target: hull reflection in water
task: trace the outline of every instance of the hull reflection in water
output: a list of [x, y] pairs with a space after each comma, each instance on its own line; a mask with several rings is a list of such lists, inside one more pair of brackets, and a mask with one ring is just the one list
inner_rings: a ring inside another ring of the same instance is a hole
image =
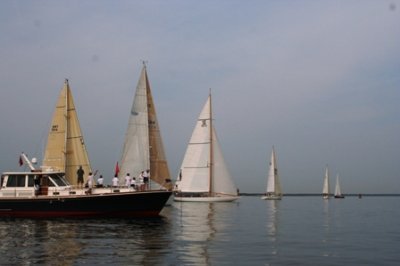
[[0, 252], [2, 263], [9, 265], [32, 265], [36, 264], [49, 265], [108, 265], [161, 265], [169, 258], [165, 255], [170, 253], [171, 245], [171, 227], [164, 217], [148, 218], [130, 220], [126, 219], [61, 219], [47, 220], [17, 219], [3, 220], [0, 229]]

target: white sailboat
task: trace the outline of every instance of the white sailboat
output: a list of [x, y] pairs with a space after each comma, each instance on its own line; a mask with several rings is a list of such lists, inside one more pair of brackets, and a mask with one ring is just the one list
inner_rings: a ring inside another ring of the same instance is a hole
[[216, 202], [225, 201], [233, 201], [239, 198], [238, 191], [226, 166], [221, 149], [218, 142], [215, 129], [213, 126], [211, 92], [198, 118], [184, 157], [177, 180], [175, 188], [174, 201]]
[[266, 195], [262, 197], [262, 199], [267, 200], [279, 200], [282, 198], [282, 194], [278, 171], [276, 160], [276, 156], [275, 152], [274, 147], [272, 148], [271, 157], [269, 171], [268, 175], [266, 191]]
[[329, 180], [329, 172], [328, 167], [326, 167], [324, 179], [322, 194], [324, 199], [329, 199], [330, 195]]
[[121, 184], [125, 183], [124, 178], [127, 173], [134, 177], [138, 177], [142, 171], [150, 170], [150, 179], [156, 183], [152, 184], [164, 188], [171, 189], [172, 185], [170, 181], [170, 174], [164, 150], [159, 126], [157, 118], [149, 81], [145, 64], [144, 63], [136, 89], [135, 95], [130, 114], [128, 126], [125, 137], [121, 161], [120, 174], [119, 178]]
[[344, 195], [342, 194], [339, 182], [339, 176], [338, 174], [336, 178], [336, 182], [335, 191], [334, 198], [344, 198]]
[[88, 155], [81, 130], [74, 102], [68, 80], [66, 79], [57, 102], [48, 136], [46, 148], [45, 149], [42, 168], [46, 171], [56, 171], [65, 172], [65, 177], [71, 185], [77, 186], [76, 170], [81, 165], [86, 175], [87, 174], [92, 171], [91, 168]]

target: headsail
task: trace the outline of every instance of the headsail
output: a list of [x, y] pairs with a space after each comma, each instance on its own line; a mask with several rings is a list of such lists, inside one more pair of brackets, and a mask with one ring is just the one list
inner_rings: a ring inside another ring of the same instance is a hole
[[163, 146], [155, 108], [145, 65], [144, 65], [137, 85], [134, 100], [132, 106], [125, 138], [121, 161], [120, 172], [120, 177], [121, 181], [128, 172], [132, 176], [137, 176], [146, 169], [150, 169], [150, 178], [160, 185], [167, 188], [171, 188], [171, 184], [164, 181], [170, 178], [169, 170]]
[[77, 181], [76, 172], [79, 166], [81, 165], [87, 175], [91, 170], [91, 168], [87, 151], [85, 145], [72, 95], [69, 85], [68, 80], [65, 80], [64, 85], [61, 91], [55, 110], [49, 132], [43, 160], [43, 168], [51, 169], [65, 172], [66, 179], [73, 185], [77, 185]]

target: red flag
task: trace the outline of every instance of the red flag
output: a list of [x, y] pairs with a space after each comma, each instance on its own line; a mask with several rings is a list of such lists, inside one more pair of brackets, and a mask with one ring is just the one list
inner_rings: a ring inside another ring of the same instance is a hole
[[23, 160], [21, 155], [19, 158], [19, 166], [22, 166], [23, 164]]
[[119, 167], [118, 163], [117, 161], [115, 168], [115, 172], [114, 176], [118, 176], [120, 170]]

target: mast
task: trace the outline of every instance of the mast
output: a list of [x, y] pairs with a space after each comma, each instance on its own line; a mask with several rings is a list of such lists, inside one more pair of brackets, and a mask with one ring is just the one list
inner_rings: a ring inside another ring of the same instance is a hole
[[70, 91], [68, 79], [66, 78], [64, 83], [65, 83], [66, 90], [65, 105], [64, 114], [65, 132], [64, 139], [65, 137], [64, 144], [64, 150], [62, 151], [64, 158], [64, 167], [63, 171], [64, 171], [66, 175], [67, 163], [67, 142], [69, 133], [68, 118], [68, 102]]
[[209, 114], [210, 124], [209, 130], [210, 138], [210, 158], [209, 177], [209, 191], [210, 195], [212, 194], [213, 190], [213, 169], [214, 161], [213, 142], [213, 130], [212, 119], [213, 121], [212, 114], [212, 104], [211, 89], [210, 87], [209, 95], [210, 101], [209, 108], [210, 116]]

